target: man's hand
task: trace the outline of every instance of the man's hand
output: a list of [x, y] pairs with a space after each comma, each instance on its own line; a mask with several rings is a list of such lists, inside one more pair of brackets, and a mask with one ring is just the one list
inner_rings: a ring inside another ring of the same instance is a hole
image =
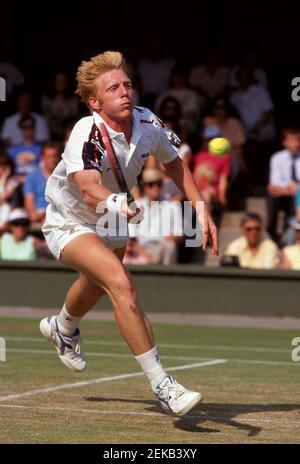
[[203, 251], [205, 251], [208, 244], [209, 244], [211, 248], [212, 254], [217, 256], [218, 254], [218, 240], [217, 229], [210, 215], [207, 210], [206, 206], [205, 206], [203, 211], [200, 215], [198, 212], [198, 220], [203, 230], [203, 242], [202, 247]]
[[[129, 205], [128, 204], [125, 197], [124, 196], [124, 201], [122, 202], [120, 211], [120, 215], [126, 218], [128, 223], [129, 221], [131, 224], [135, 224], [140, 223], [143, 218], [143, 208], [140, 202], [136, 201], [132, 203]], [[140, 215], [139, 216], [136, 220], [132, 220], [136, 215]]]

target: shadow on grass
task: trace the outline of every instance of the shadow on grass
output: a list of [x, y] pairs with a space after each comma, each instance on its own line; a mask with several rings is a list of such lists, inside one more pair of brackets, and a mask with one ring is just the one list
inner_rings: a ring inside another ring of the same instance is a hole
[[[239, 422], [236, 417], [242, 414], [259, 414], [271, 412], [279, 412], [284, 413], [298, 410], [300, 414], [300, 405], [296, 404], [242, 404], [220, 403], [202, 403], [184, 417], [174, 417], [174, 427], [188, 432], [211, 433], [221, 432], [214, 428], [208, 428], [202, 425], [206, 422], [225, 425], [233, 427], [239, 430], [247, 432], [249, 437], [258, 435], [263, 430], [263, 426], [252, 425], [251, 423], [246, 423], [247, 418], [243, 418], [243, 422]], [[130, 399], [122, 398], [113, 398], [87, 397], [86, 400], [93, 402], [120, 402], [130, 404], [143, 404], [148, 406], [144, 409], [148, 412], [164, 413], [157, 401], [153, 400]], [[258, 420], [265, 420], [268, 424], [268, 418], [264, 416]], [[253, 422], [250, 418], [248, 422]]]

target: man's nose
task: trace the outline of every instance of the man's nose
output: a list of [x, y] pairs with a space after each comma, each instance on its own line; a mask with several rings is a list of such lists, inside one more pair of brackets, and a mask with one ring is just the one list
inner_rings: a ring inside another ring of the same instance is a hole
[[121, 92], [122, 96], [128, 96], [129, 94], [129, 90], [127, 86], [123, 85], [119, 88], [121, 88]]

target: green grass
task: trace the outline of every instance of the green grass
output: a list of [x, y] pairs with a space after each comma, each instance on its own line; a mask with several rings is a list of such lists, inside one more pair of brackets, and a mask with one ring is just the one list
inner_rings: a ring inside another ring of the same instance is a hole
[[[174, 373], [178, 381], [191, 388], [201, 390], [204, 396], [204, 402], [184, 418], [179, 418], [163, 415], [149, 388], [146, 377], [136, 377], [65, 389], [53, 392], [0, 401], [0, 443], [7, 443], [245, 443], [300, 443], [300, 393], [299, 386], [300, 364], [291, 361], [291, 341], [300, 332], [289, 330], [243, 329], [231, 328], [209, 328], [193, 326], [155, 325], [154, 329], [164, 365], [170, 367], [200, 362], [203, 358], [228, 360], [223, 364], [183, 370]], [[46, 387], [123, 374], [138, 372], [139, 367], [120, 337], [114, 323], [106, 322], [82, 322], [82, 336], [89, 363], [88, 370], [80, 374], [72, 372], [62, 365], [53, 349], [39, 334], [38, 321], [33, 319], [11, 319], [1, 318], [0, 323], [0, 336], [6, 338], [7, 350], [7, 362], [0, 362], [1, 397]], [[27, 338], [22, 341], [16, 337]]]

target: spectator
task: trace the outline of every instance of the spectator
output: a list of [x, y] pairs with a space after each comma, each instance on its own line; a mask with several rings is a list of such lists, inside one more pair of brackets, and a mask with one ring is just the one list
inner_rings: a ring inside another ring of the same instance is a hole
[[32, 260], [36, 258], [36, 241], [29, 233], [30, 222], [27, 212], [21, 209], [14, 209], [9, 216], [9, 227], [10, 231], [3, 234], [0, 240], [0, 255], [1, 259], [14, 260]]
[[236, 89], [238, 85], [237, 76], [236, 77], [239, 67], [244, 67], [252, 74], [254, 78], [254, 82], [266, 88], [268, 87], [267, 76], [266, 72], [261, 68], [258, 65], [257, 52], [251, 47], [247, 47], [242, 53], [240, 65], [235, 66], [231, 69], [229, 77], [229, 88]]
[[238, 68], [237, 77], [239, 86], [237, 90], [232, 93], [230, 100], [238, 112], [246, 131], [247, 143], [245, 147], [245, 156], [247, 169], [247, 173], [249, 180], [252, 185], [266, 185], [268, 174], [268, 167], [270, 156], [272, 152], [275, 135], [275, 129], [273, 119], [273, 103], [267, 90], [262, 86], [254, 82], [253, 75], [245, 68]]
[[294, 230], [295, 239], [295, 243], [296, 244], [287, 246], [282, 249], [282, 253], [281, 268], [285, 269], [300, 270], [300, 222], [295, 222], [292, 227]]
[[45, 199], [45, 191], [47, 179], [51, 175], [58, 163], [61, 151], [59, 143], [49, 142], [43, 146], [40, 166], [27, 176], [24, 187], [25, 207], [30, 219], [34, 223], [40, 223], [44, 222], [47, 203]]
[[277, 232], [277, 223], [279, 211], [283, 211], [285, 216], [284, 219], [284, 229], [286, 229], [288, 222], [288, 218], [293, 215], [294, 209], [294, 199], [295, 193], [300, 182], [300, 128], [285, 128], [282, 132], [282, 144], [284, 149], [275, 153], [271, 158], [270, 165], [268, 192], [268, 231], [274, 241], [278, 241], [280, 237]]
[[24, 84], [24, 76], [22, 72], [17, 68], [17, 66], [10, 61], [8, 50], [5, 50], [3, 46], [0, 50], [0, 77], [4, 77], [6, 84], [6, 97], [9, 98], [12, 94], [15, 89], [20, 86]]
[[134, 264], [139, 265], [150, 264], [155, 262], [155, 259], [143, 249], [143, 248], [138, 242], [136, 238], [133, 237], [128, 240], [126, 248], [126, 251], [122, 262], [125, 264]]
[[219, 129], [221, 136], [229, 140], [231, 145], [231, 149], [228, 155], [231, 161], [231, 171], [234, 175], [238, 174], [241, 170], [245, 170], [245, 164], [243, 152], [243, 146], [246, 142], [246, 139], [244, 129], [239, 119], [231, 116], [231, 110], [230, 105], [227, 99], [221, 96], [219, 96], [213, 100], [209, 116], [205, 117], [203, 120], [203, 124], [204, 128], [211, 126], [215, 126]]
[[158, 109], [158, 115], [161, 120], [165, 123], [168, 121], [176, 125], [180, 139], [185, 143], [188, 139], [191, 128], [187, 126], [186, 122], [182, 117], [181, 105], [177, 99], [171, 96], [168, 96], [162, 100], [159, 108]]
[[171, 58], [165, 56], [163, 48], [160, 39], [155, 38], [150, 41], [147, 55], [139, 61], [137, 68], [137, 74], [140, 79], [143, 93], [142, 98], [142, 105], [153, 109], [154, 102], [158, 95], [166, 91], [170, 81], [172, 71], [175, 65], [175, 61]]
[[271, 140], [275, 137], [275, 130], [272, 118], [273, 112], [273, 103], [267, 90], [262, 86], [254, 82], [253, 76], [247, 68], [242, 67], [237, 70], [238, 89], [232, 93], [230, 100], [238, 112], [245, 127], [247, 138], [259, 142]]
[[225, 252], [225, 256], [237, 257], [239, 261], [240, 267], [244, 268], [265, 269], [276, 269], [279, 263], [279, 250], [276, 244], [272, 240], [263, 237], [261, 217], [257, 213], [247, 212], [240, 223], [242, 236], [230, 243]]
[[14, 114], [10, 116], [5, 119], [2, 127], [1, 138], [6, 146], [12, 145], [17, 145], [22, 143], [23, 139], [23, 135], [19, 125], [20, 121], [23, 116], [30, 116], [35, 119], [36, 123], [36, 141], [39, 143], [43, 143], [49, 139], [49, 132], [46, 120], [44, 117], [32, 111], [32, 101], [31, 97], [28, 92], [23, 91], [23, 92], [19, 94], [17, 101], [17, 107], [18, 111]]
[[63, 148], [65, 147], [68, 141], [74, 126], [76, 123], [76, 121], [72, 119], [68, 120], [70, 121], [67, 121], [65, 128], [63, 140], [62, 142]]
[[206, 105], [209, 105], [211, 100], [219, 94], [225, 91], [227, 85], [228, 73], [228, 69], [225, 67], [219, 65], [219, 60], [217, 51], [212, 48], [208, 51], [205, 63], [192, 68], [190, 72], [189, 79], [189, 83], [200, 95], [204, 97]]
[[[184, 201], [184, 195], [174, 182], [165, 172], [163, 165], [160, 164], [158, 167], [164, 172], [163, 183], [163, 190], [162, 197], [169, 201]], [[177, 155], [181, 158], [183, 162], [189, 166], [191, 161], [192, 155], [192, 151], [190, 146], [186, 143], [181, 143], [178, 149]], [[166, 127], [167, 127], [171, 130], [176, 134], [180, 135], [181, 130], [177, 122], [172, 119], [174, 118], [168, 118], [163, 121]]]
[[173, 97], [179, 102], [181, 109], [181, 113], [183, 118], [191, 123], [194, 118], [198, 116], [201, 106], [201, 101], [196, 92], [188, 87], [186, 74], [180, 70], [176, 70], [173, 74], [170, 83], [170, 88], [164, 92], [160, 94], [155, 103], [155, 112], [159, 112], [161, 105], [165, 98], [169, 97]]
[[216, 222], [220, 223], [223, 208], [226, 206], [227, 200], [228, 179], [230, 174], [230, 160], [228, 155], [226, 154], [219, 156], [209, 151], [208, 146], [208, 141], [220, 135], [219, 130], [220, 129], [208, 126], [204, 131], [203, 137], [204, 137], [205, 144], [203, 145], [204, 149], [196, 154], [194, 159], [193, 174], [196, 184], [201, 194]]
[[10, 157], [13, 161], [15, 166], [15, 172], [18, 177], [20, 182], [23, 183], [26, 176], [35, 169], [37, 168], [40, 158], [42, 146], [41, 144], [36, 142], [35, 130], [36, 126], [36, 122], [34, 118], [30, 115], [25, 115], [21, 117], [19, 122], [19, 126], [22, 132], [23, 140], [21, 144], [11, 145], [7, 150]]
[[12, 162], [6, 153], [2, 152], [0, 154], [0, 233], [6, 230], [7, 223], [9, 214], [13, 206], [14, 202], [14, 194], [16, 190], [18, 185], [18, 181], [14, 174], [14, 168]]
[[168, 264], [174, 264], [177, 260], [177, 245], [182, 238], [183, 230], [181, 209], [179, 203], [163, 201], [162, 196], [162, 185], [163, 176], [162, 172], [156, 169], [144, 169], [142, 176], [143, 196], [140, 200], [144, 211], [144, 218], [139, 225], [129, 225], [130, 237], [137, 237], [138, 243], [143, 246], [144, 251], [150, 255], [155, 263]]
[[79, 101], [76, 95], [73, 95], [69, 86], [67, 75], [61, 71], [55, 75], [52, 87], [42, 98], [41, 105], [44, 113], [47, 119], [50, 131], [51, 140], [56, 140], [63, 141], [66, 125], [66, 124], [71, 118], [75, 118], [78, 116], [79, 108]]

